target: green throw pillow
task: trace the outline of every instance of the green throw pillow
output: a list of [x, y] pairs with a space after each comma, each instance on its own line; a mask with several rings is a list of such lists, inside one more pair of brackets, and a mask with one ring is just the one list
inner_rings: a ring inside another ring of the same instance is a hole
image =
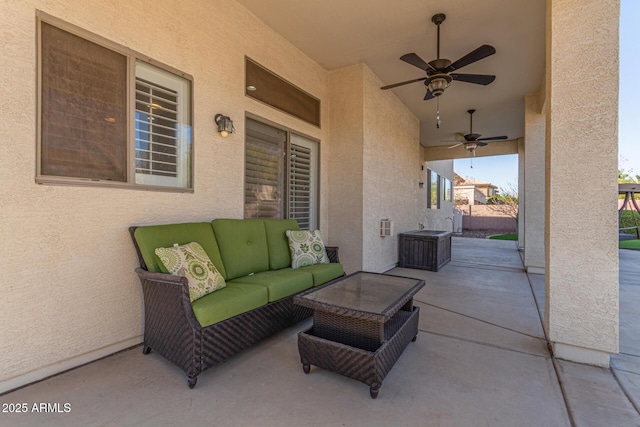
[[181, 246], [177, 244], [169, 248], [156, 248], [155, 252], [167, 270], [172, 274], [185, 277], [188, 279], [190, 297], [191, 302], [214, 291], [224, 288], [226, 284], [224, 279], [213, 264], [201, 245], [196, 242], [192, 242]]
[[330, 262], [325, 249], [319, 230], [312, 231], [288, 230], [285, 232], [288, 239], [292, 262], [291, 267], [293, 269], [316, 264], [325, 264]]

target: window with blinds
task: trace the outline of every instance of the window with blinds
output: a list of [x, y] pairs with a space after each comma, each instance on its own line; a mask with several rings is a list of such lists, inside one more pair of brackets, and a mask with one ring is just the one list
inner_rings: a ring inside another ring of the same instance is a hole
[[40, 52], [41, 74], [40, 123], [40, 174], [49, 176], [120, 182], [126, 182], [127, 170], [126, 137], [127, 133], [126, 116], [127, 95], [126, 86], [127, 69], [125, 56], [49, 24], [42, 22], [40, 30], [42, 40]]
[[245, 164], [245, 218], [289, 218], [296, 219], [301, 229], [318, 229], [317, 216], [317, 142], [296, 134], [247, 118], [246, 125]]
[[288, 216], [290, 218], [296, 219], [301, 229], [307, 230], [317, 228], [316, 213], [316, 175], [317, 171], [315, 150], [316, 146], [315, 142], [292, 133], [291, 138], [289, 161]]
[[145, 63], [139, 61], [136, 65], [136, 84], [135, 95], [136, 99], [135, 126], [135, 162], [136, 182], [144, 184], [179, 187], [187, 187], [189, 175], [190, 139], [188, 135], [180, 135], [188, 111], [184, 102], [180, 102], [188, 89], [183, 79]]
[[[38, 140], [36, 181], [40, 183], [127, 186], [138, 185], [192, 189], [191, 80], [189, 76], [164, 66], [152, 65], [140, 59], [136, 53], [93, 34], [38, 11], [38, 91], [39, 95]], [[135, 79], [135, 85], [127, 84]]]
[[176, 177], [177, 173], [176, 98], [176, 92], [146, 80], [136, 77], [136, 173], [165, 176]]
[[251, 119], [247, 119], [246, 130], [245, 157], [245, 218], [283, 218], [284, 196], [283, 186], [284, 180], [284, 154], [286, 139], [286, 132]]

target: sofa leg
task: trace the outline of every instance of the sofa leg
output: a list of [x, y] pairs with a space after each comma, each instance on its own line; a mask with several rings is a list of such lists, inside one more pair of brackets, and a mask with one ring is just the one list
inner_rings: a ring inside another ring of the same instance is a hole
[[188, 385], [190, 389], [193, 389], [196, 385], [197, 381], [197, 377], [189, 377], [188, 380]]
[[150, 353], [151, 352], [151, 348], [150, 347], [143, 344], [143, 346], [142, 351], [144, 355], [146, 355]]

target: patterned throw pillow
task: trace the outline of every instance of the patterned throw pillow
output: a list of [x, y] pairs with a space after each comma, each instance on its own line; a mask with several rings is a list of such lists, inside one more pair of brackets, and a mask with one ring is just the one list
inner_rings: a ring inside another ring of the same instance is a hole
[[191, 302], [214, 291], [224, 288], [226, 284], [224, 279], [213, 264], [201, 245], [195, 242], [193, 242], [180, 246], [177, 244], [169, 248], [158, 248], [154, 251], [168, 271], [175, 275], [186, 277], [188, 279], [190, 298]]
[[288, 230], [285, 232], [289, 242], [289, 246], [292, 262], [291, 268], [295, 269], [306, 266], [316, 264], [325, 264], [330, 262], [325, 249], [319, 230], [312, 231]]

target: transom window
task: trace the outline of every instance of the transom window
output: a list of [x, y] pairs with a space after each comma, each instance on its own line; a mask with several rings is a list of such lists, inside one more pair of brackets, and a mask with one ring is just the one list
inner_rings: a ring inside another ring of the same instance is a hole
[[73, 26], [38, 12], [39, 53], [38, 88], [39, 97], [38, 162], [36, 181], [40, 183], [121, 186], [167, 190], [192, 191], [191, 78], [168, 67], [149, 63], [134, 52]]

